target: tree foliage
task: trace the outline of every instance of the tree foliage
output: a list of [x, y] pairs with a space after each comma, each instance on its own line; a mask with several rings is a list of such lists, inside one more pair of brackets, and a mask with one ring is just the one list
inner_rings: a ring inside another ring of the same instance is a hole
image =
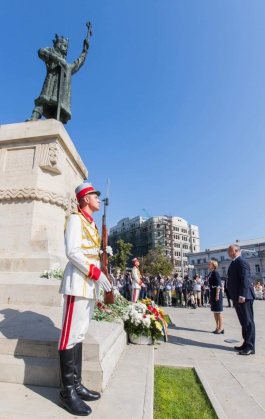
[[131, 251], [132, 245], [131, 243], [126, 243], [121, 239], [117, 241], [117, 252], [110, 258], [110, 262], [115, 268], [119, 268], [122, 272], [126, 269], [127, 263], [128, 260], [130, 255], [132, 255]]
[[173, 268], [173, 266], [164, 255], [162, 250], [161, 248], [157, 248], [149, 251], [147, 255], [143, 257], [143, 262], [141, 268], [146, 275], [156, 276], [159, 274], [163, 276], [167, 276], [172, 274]]

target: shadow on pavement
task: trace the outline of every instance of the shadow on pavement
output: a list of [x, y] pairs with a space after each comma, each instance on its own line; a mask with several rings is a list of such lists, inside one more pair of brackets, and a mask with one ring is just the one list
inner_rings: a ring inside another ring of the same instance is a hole
[[193, 346], [205, 348], [219, 349], [231, 352], [231, 351], [234, 352], [236, 351], [232, 348], [222, 345], [208, 343], [200, 342], [198, 341], [185, 338], [177, 337], [169, 335], [168, 336], [168, 343], [169, 343], [182, 346]]

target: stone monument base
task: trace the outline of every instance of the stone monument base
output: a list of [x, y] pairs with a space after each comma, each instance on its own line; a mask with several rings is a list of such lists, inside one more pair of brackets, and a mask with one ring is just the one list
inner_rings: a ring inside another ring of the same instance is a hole
[[[60, 387], [60, 378], [58, 352], [57, 347], [60, 334], [62, 313], [61, 296], [58, 292], [59, 280], [34, 277], [33, 273], [26, 281], [26, 274], [24, 280], [24, 285], [16, 283], [14, 278], [8, 278], [0, 280], [0, 320], [1, 324], [0, 341], [0, 381], [5, 382], [54, 387]], [[83, 345], [83, 383], [89, 388], [99, 391], [104, 391], [126, 345], [127, 337], [122, 322], [118, 323], [100, 322], [92, 321], [86, 338]]]
[[63, 125], [57, 121], [50, 119], [0, 126], [0, 217], [2, 221], [0, 227], [1, 246], [0, 251], [0, 272], [42, 272], [58, 262], [63, 268], [67, 261], [65, 257], [64, 244], [64, 229], [65, 219], [72, 209], [76, 209], [74, 189], [87, 178], [88, 173], [73, 143]]

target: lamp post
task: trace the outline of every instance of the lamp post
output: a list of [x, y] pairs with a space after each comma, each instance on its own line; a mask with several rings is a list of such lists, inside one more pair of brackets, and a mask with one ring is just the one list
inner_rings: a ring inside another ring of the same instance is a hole
[[184, 278], [184, 271], [183, 256], [183, 245], [184, 244], [180, 243], [181, 263], [181, 270], [182, 278]]

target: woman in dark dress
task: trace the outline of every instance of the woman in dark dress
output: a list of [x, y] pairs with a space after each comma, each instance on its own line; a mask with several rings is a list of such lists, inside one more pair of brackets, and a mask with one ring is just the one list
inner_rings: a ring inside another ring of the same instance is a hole
[[210, 290], [210, 298], [211, 310], [214, 314], [214, 318], [216, 322], [216, 330], [212, 333], [219, 334], [224, 334], [223, 323], [223, 314], [222, 316], [223, 308], [223, 303], [222, 284], [220, 276], [217, 270], [218, 266], [218, 262], [214, 260], [210, 260], [208, 263], [208, 267], [210, 271], [208, 278]]

